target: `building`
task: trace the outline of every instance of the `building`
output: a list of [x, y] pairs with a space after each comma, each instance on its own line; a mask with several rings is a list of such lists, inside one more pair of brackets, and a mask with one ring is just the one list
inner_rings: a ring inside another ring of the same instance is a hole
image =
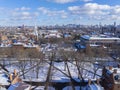
[[120, 38], [107, 36], [108, 35], [96, 35], [92, 36], [86, 35], [82, 35], [84, 36], [81, 36], [80, 40], [82, 41], [80, 43], [85, 46], [88, 44], [91, 46], [103, 46], [101, 45], [109, 46], [115, 43], [120, 43]]
[[103, 68], [102, 75], [102, 84], [105, 89], [106, 90], [120, 90], [120, 63], [117, 68], [114, 68], [111, 66]]
[[3, 56], [10, 57], [14, 57], [18, 54], [21, 54], [19, 56], [24, 53], [29, 54], [34, 57], [36, 53], [39, 53], [40, 51], [40, 46], [36, 45], [33, 45], [29, 43], [28, 44], [20, 43], [15, 43], [5, 46], [0, 46], [0, 56], [5, 57]]

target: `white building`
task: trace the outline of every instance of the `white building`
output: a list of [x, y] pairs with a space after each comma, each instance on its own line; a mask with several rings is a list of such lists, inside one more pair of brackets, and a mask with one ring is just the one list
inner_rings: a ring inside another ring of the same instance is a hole
[[82, 37], [81, 35], [80, 41], [81, 39], [81, 44], [86, 45], [87, 44], [94, 45], [92, 46], [97, 45], [110, 45], [114, 43], [120, 43], [120, 38], [116, 37], [112, 37], [104, 35], [102, 35], [96, 36], [98, 35], [94, 36], [84, 35]]

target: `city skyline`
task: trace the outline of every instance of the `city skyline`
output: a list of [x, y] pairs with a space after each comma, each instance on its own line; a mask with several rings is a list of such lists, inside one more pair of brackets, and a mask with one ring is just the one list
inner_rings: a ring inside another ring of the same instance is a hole
[[6, 26], [6, 25], [10, 26], [13, 25], [13, 26], [25, 24], [23, 25], [52, 25], [59, 24], [57, 25], [70, 24], [87, 24], [85, 25], [97, 24], [100, 22], [102, 22], [104, 24], [110, 24], [114, 22], [114, 21], [119, 24], [120, 20], [120, 1], [116, 0], [94, 0], [0, 0], [0, 25]]

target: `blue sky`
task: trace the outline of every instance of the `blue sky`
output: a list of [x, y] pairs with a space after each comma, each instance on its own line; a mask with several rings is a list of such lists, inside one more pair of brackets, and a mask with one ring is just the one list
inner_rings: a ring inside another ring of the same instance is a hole
[[99, 24], [100, 21], [103, 24], [111, 24], [115, 21], [118, 23], [116, 24], [120, 24], [120, 0], [0, 0], [0, 25], [5, 25], [9, 26], [14, 25], [35, 25], [35, 24], [40, 25], [52, 25], [59, 24], [57, 25], [70, 24], [82, 24], [86, 25], [88, 24], [90, 25], [95, 24]]

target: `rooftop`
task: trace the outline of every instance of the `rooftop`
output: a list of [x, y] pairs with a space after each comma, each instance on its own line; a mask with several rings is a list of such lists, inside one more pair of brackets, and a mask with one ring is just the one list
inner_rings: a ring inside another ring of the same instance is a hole
[[97, 39], [102, 40], [120, 40], [120, 38], [116, 37], [109, 36], [105, 35], [98, 35], [94, 36], [85, 35], [81, 36], [81, 37], [87, 40], [99, 40]]
[[115, 66], [115, 68], [111, 66], [109, 66], [109, 69], [107, 66], [107, 71], [108, 69], [107, 73], [112, 74], [113, 74], [115, 84], [120, 84], [120, 65], [118, 65], [117, 69]]

